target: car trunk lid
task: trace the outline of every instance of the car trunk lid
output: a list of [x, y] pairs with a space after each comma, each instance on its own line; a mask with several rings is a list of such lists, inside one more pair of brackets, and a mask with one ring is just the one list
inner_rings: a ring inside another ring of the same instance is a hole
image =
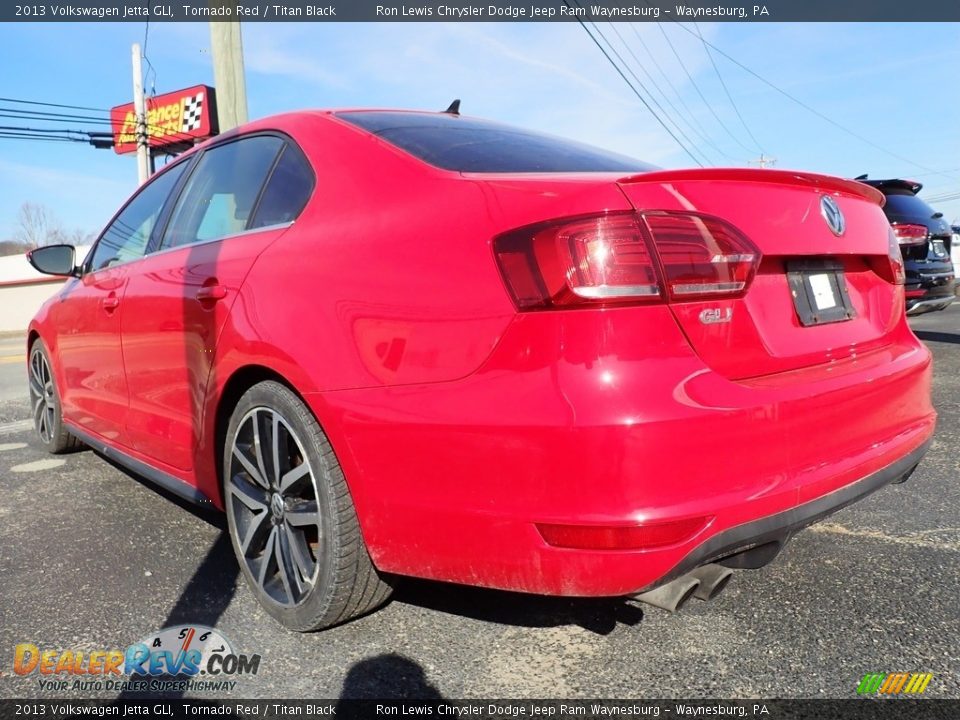
[[811, 173], [750, 169], [704, 169], [651, 172], [620, 179], [618, 184], [638, 212], [645, 215], [658, 212], [695, 214], [721, 218], [743, 233], [763, 254], [748, 290], [741, 297], [671, 301], [670, 308], [695, 351], [713, 369], [731, 379], [746, 379], [852, 358], [888, 345], [903, 315], [903, 289], [893, 282], [889, 258], [891, 237], [889, 225], [881, 209], [883, 197], [879, 191], [861, 183]]

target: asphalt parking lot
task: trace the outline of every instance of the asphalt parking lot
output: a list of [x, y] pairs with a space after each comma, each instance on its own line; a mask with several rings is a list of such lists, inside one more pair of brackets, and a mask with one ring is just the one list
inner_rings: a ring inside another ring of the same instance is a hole
[[[906, 485], [889, 487], [797, 536], [776, 561], [761, 571], [739, 571], [726, 591], [709, 604], [692, 599], [677, 616], [620, 600], [587, 601], [541, 598], [415, 581], [404, 583], [386, 609], [328, 632], [306, 635], [287, 632], [261, 611], [240, 579], [221, 518], [179, 504], [88, 450], [51, 460], [31, 438], [20, 340], [2, 340], [0, 364], [0, 698], [65, 697], [39, 688], [36, 674], [21, 678], [13, 673], [13, 647], [26, 641], [44, 648], [82, 649], [123, 648], [162, 627], [192, 622], [217, 627], [242, 652], [262, 654], [259, 674], [240, 678], [231, 698], [413, 697], [481, 698], [668, 697], [852, 697], [865, 672], [933, 672], [927, 696], [960, 698], [960, 483], [960, 306], [910, 321], [936, 355], [934, 400], [940, 415], [936, 439], [925, 461]], [[82, 696], [114, 697], [116, 693], [86, 692]]]

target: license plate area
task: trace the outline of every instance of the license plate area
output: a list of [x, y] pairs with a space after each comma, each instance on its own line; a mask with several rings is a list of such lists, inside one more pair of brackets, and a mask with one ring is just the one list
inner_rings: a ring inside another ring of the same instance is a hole
[[847, 321], [856, 316], [849, 297], [842, 265], [838, 262], [829, 260], [793, 260], [786, 263], [787, 277], [798, 318], [803, 326], [809, 326]]

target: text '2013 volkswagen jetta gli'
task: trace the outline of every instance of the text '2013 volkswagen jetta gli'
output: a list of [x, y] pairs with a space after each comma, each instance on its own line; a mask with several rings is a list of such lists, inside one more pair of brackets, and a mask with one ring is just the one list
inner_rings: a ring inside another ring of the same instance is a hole
[[888, 483], [906, 479], [927, 449], [936, 418], [930, 402], [931, 358], [904, 321], [903, 262], [874, 187], [810, 173], [744, 169], [662, 170], [590, 147], [456, 114], [385, 111], [313, 111], [266, 118], [198, 146], [157, 173], [117, 213], [78, 268], [68, 245], [35, 249], [30, 260], [40, 271], [72, 275], [29, 325], [29, 379], [37, 433], [48, 450], [59, 453], [81, 441], [177, 494], [224, 509], [242, 573], [263, 607], [288, 628], [306, 631], [346, 621], [385, 602], [394, 576], [408, 575], [481, 586], [564, 596], [627, 596], [673, 608], [693, 591], [707, 596], [725, 582], [728, 567], [758, 567], [770, 559], [794, 531]]

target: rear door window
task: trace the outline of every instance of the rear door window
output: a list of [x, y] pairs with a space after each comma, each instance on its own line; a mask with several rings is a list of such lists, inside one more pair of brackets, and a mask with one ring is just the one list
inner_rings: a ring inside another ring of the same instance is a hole
[[248, 227], [264, 184], [285, 141], [279, 137], [263, 135], [244, 138], [205, 150], [190, 176], [172, 214], [161, 248], [166, 249], [194, 243], [219, 239], [245, 231]]
[[291, 222], [300, 214], [312, 192], [315, 183], [313, 172], [307, 161], [297, 149], [287, 144], [284, 148], [269, 177], [249, 227], [252, 229]]

